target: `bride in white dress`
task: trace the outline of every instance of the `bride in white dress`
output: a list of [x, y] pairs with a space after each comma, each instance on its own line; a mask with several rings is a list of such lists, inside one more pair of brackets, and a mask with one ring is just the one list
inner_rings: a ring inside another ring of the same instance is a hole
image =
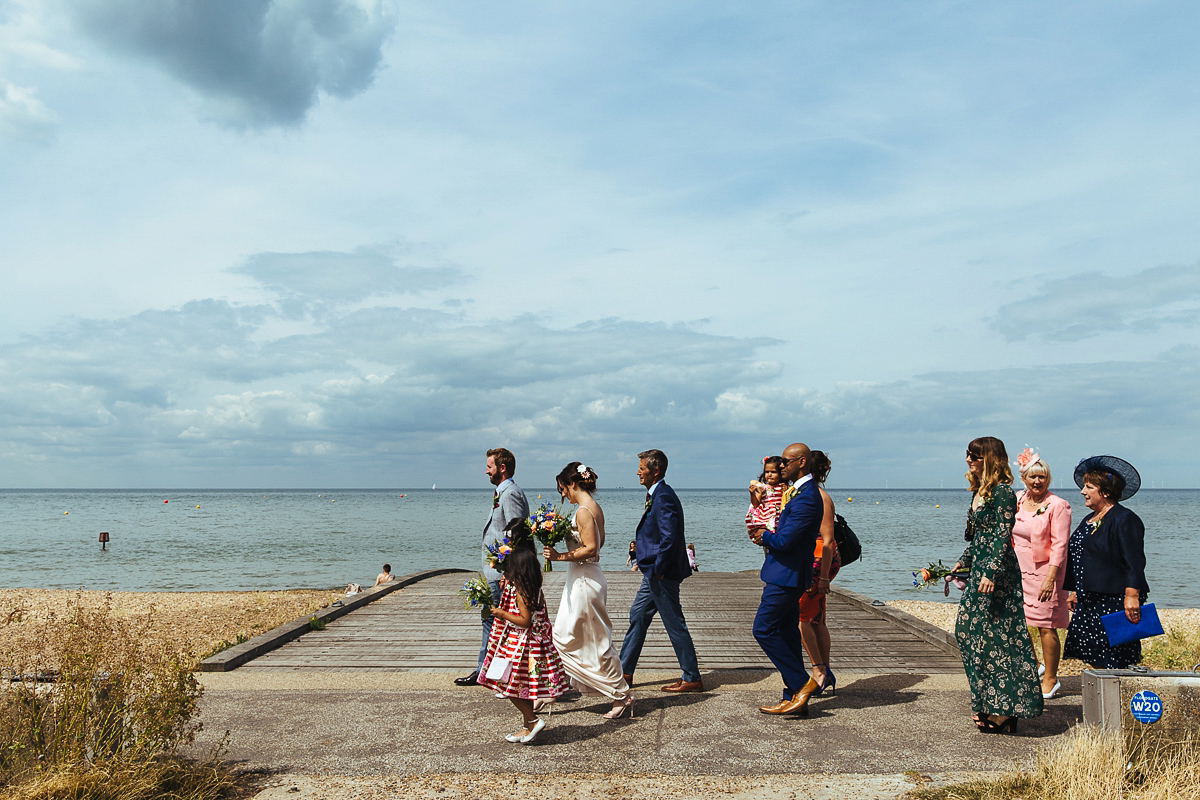
[[610, 719], [620, 718], [628, 710], [632, 717], [633, 692], [623, 676], [620, 662], [612, 643], [612, 625], [606, 609], [607, 582], [599, 564], [599, 553], [604, 543], [604, 513], [594, 498], [597, 477], [594, 471], [579, 462], [571, 462], [557, 477], [559, 491], [566, 500], [578, 506], [572, 521], [572, 532], [564, 542], [568, 552], [562, 553], [547, 546], [543, 556], [552, 561], [566, 561], [568, 565], [564, 592], [553, 627], [553, 641], [573, 686], [584, 694], [602, 695], [613, 700], [612, 709], [603, 716]]

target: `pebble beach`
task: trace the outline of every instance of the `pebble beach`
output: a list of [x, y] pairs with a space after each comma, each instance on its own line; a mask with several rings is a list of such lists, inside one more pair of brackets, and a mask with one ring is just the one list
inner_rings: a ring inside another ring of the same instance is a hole
[[304, 589], [261, 592], [118, 592], [42, 589], [0, 589], [0, 654], [23, 654], [38, 639], [37, 630], [67, 612], [74, 602], [89, 608], [99, 607], [109, 601], [116, 616], [140, 617], [150, 637], [198, 658], [210, 653], [223, 644], [246, 639], [326, 606], [343, 595], [341, 591]]

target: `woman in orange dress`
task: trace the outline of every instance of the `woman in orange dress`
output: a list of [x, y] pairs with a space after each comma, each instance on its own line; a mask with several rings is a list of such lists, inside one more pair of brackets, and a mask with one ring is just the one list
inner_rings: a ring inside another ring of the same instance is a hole
[[1067, 594], [1063, 588], [1072, 512], [1068, 501], [1048, 491], [1052, 476], [1048, 464], [1027, 447], [1017, 458], [1020, 477], [1026, 488], [1017, 495], [1017, 510], [1012, 533], [1013, 546], [1021, 569], [1025, 616], [1028, 625], [1037, 628], [1042, 647], [1043, 659], [1041, 683], [1044, 700], [1052, 698], [1062, 689], [1057, 675], [1062, 647], [1057, 629], [1065, 629], [1069, 621]]
[[809, 456], [810, 471], [818, 485], [824, 508], [822, 523], [815, 547], [812, 586], [800, 599], [800, 626], [802, 638], [812, 669], [812, 678], [820, 687], [811, 696], [821, 696], [826, 689], [836, 694], [836, 677], [830, 666], [831, 639], [826, 620], [827, 597], [832, 579], [839, 571], [841, 563], [834, 536], [836, 514], [832, 499], [823, 487], [831, 468], [831, 461], [823, 451], [813, 450]]

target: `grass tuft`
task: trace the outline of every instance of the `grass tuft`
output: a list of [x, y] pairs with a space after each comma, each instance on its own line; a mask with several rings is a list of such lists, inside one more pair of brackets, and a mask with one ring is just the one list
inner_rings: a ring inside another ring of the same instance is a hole
[[192, 672], [196, 660], [187, 653], [147, 635], [152, 615], [137, 617], [114, 614], [110, 602], [91, 608], [78, 596], [66, 609], [32, 634], [37, 640], [23, 643], [21, 648], [0, 655], [4, 680], [0, 687], [0, 796], [7, 798], [110, 798], [128, 800], [174, 796], [186, 800], [217, 797], [231, 781], [217, 764], [215, 751], [206, 763], [198, 764], [177, 755], [180, 748], [193, 742], [202, 725], [196, 718], [202, 689]]
[[1039, 752], [1034, 770], [1009, 773], [992, 780], [979, 780], [945, 787], [913, 789], [907, 796], [916, 800], [1076, 800], [1177, 800], [1200, 797], [1200, 748], [1193, 743], [1177, 744], [1126, 743], [1120, 734], [1080, 726]]
[[1166, 631], [1166, 635], [1154, 637], [1144, 646], [1141, 666], [1156, 669], [1189, 671], [1200, 662], [1200, 630], [1172, 626]]

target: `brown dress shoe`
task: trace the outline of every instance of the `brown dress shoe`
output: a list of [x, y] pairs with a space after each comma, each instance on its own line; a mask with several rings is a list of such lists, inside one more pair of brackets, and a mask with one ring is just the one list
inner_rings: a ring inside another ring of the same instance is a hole
[[762, 713], [782, 715], [795, 715], [808, 716], [808, 701], [812, 694], [821, 687], [810, 677], [806, 684], [788, 700], [784, 701], [776, 706], [766, 707], [760, 707]]
[[673, 683], [661, 687], [662, 691], [676, 693], [703, 692], [703, 685], [702, 681], [685, 681], [681, 679]]
[[760, 711], [767, 714], [780, 715], [794, 715], [807, 716], [808, 712], [808, 703], [809, 695], [798, 693], [789, 700], [784, 701], [775, 706], [765, 707], [760, 707]]
[[623, 678], [630, 688], [633, 688], [634, 684], [633, 683], [633, 676], [630, 674], [623, 674]]
[[781, 710], [784, 706], [790, 702], [789, 700], [784, 700], [772, 706], [760, 706], [760, 711], [765, 714], [777, 714], [782, 713]]

